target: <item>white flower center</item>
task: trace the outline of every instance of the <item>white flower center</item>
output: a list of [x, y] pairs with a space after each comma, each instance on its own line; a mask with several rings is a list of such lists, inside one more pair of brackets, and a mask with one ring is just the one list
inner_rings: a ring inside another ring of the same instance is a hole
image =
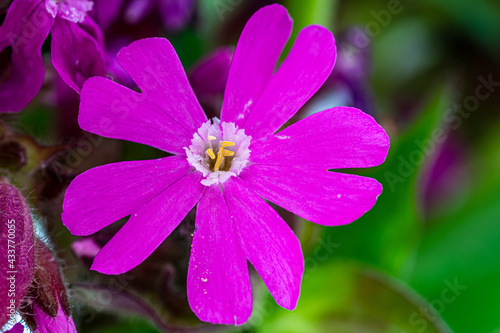
[[92, 10], [93, 6], [93, 1], [89, 0], [46, 0], [45, 4], [47, 10], [53, 17], [60, 16], [60, 17], [75, 23], [80, 23], [84, 20], [87, 13]]
[[251, 137], [246, 135], [243, 129], [239, 129], [232, 123], [220, 122], [218, 118], [213, 118], [202, 125], [193, 136], [190, 147], [183, 147], [186, 151], [188, 163], [205, 176], [201, 183], [206, 186], [222, 183], [231, 177], [239, 175], [248, 162], [250, 154], [249, 146], [251, 142]]

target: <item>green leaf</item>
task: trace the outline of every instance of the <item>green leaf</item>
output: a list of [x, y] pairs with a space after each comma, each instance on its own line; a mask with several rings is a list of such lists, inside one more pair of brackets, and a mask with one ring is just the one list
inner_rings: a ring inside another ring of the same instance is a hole
[[99, 323], [95, 324], [91, 327], [78, 331], [84, 333], [84, 332], [99, 333], [121, 333], [125, 332], [130, 333], [157, 333], [161, 332], [154, 328], [151, 324], [144, 320], [137, 317], [131, 318], [132, 317], [125, 318], [118, 317], [110, 319], [111, 318], [104, 319]]
[[495, 128], [476, 152], [476, 156], [470, 160], [475, 162], [475, 173], [471, 175], [474, 186], [460, 209], [435, 221], [430, 221], [429, 226], [418, 252], [414, 274], [411, 280], [411, 285], [429, 300], [440, 299], [446, 288], [450, 289], [446, 281], [460, 285], [460, 295], [446, 304], [443, 316], [457, 333], [476, 332], [492, 332], [500, 326], [500, 318], [498, 314], [498, 299], [500, 299], [500, 289], [497, 284], [500, 279], [500, 265], [498, 265], [498, 257], [500, 253], [500, 224], [498, 220], [500, 212], [500, 178], [497, 171], [500, 167], [500, 156], [498, 149], [500, 142], [500, 123]]
[[[355, 262], [337, 261], [330, 261], [312, 274], [303, 283], [300, 300], [296, 309], [292, 312], [279, 308], [275, 308], [272, 313], [256, 331], [260, 333], [301, 333], [305, 332], [326, 333], [334, 332], [339, 333], [371, 333], [380, 332], [409, 333], [413, 332], [426, 333], [438, 333], [450, 332], [446, 325], [435, 313], [427, 314], [421, 310], [430, 307], [423, 300], [405, 285], [365, 266]], [[273, 302], [269, 297], [268, 302]]]
[[[450, 94], [444, 87], [436, 89], [422, 110], [416, 122], [400, 137], [391, 139], [391, 147], [387, 159], [381, 166], [366, 170], [362, 175], [375, 178], [383, 185], [384, 189], [373, 209], [358, 220], [349, 225], [332, 228], [325, 228], [325, 235], [341, 245], [334, 255], [352, 257], [381, 268], [399, 277], [407, 276], [411, 270], [412, 261], [408, 260], [420, 238], [422, 221], [418, 211], [418, 202], [417, 193], [422, 169], [425, 161], [436, 148], [437, 144], [432, 138], [437, 133], [446, 132], [443, 123], [443, 115], [452, 101]], [[364, 171], [355, 170], [358, 175]]]
[[[177, 332], [181, 331], [187, 333], [193, 332], [208, 331], [214, 326], [211, 324], [199, 321], [194, 314], [190, 313], [189, 318], [184, 315], [177, 313], [168, 312], [168, 310], [151, 301], [149, 297], [143, 293], [135, 293], [119, 289], [115, 286], [107, 285], [83, 283], [75, 283], [71, 285], [72, 296], [75, 302], [80, 305], [76, 314], [82, 319], [84, 327], [87, 323], [94, 333], [94, 325], [92, 322], [108, 317], [119, 318], [122, 322], [126, 316], [128, 322], [136, 321], [143, 328], [149, 328], [143, 332], [157, 332], [157, 330], [164, 332]], [[118, 327], [126, 327], [125, 322], [123, 325]], [[102, 332], [108, 332], [108, 328]], [[123, 283], [120, 288], [124, 286]]]
[[17, 119], [16, 126], [24, 133], [38, 139], [38, 141], [52, 141], [55, 133], [57, 132], [53, 120], [56, 115], [54, 110], [52, 109], [41, 106], [35, 107], [28, 107], [19, 113], [19, 118]]
[[500, 7], [496, 1], [480, 0], [470, 2], [466, 1], [442, 0], [426, 0], [422, 3], [432, 7], [431, 10], [441, 12], [440, 20], [448, 18], [452, 20], [469, 35], [478, 42], [494, 56], [498, 56], [500, 49], [498, 41], [498, 33], [500, 30]]
[[288, 54], [300, 30], [309, 25], [316, 24], [323, 26], [332, 31], [334, 20], [337, 4], [337, 0], [311, 0], [307, 1], [299, 0], [288, 0], [284, 2], [284, 4], [293, 20], [293, 31], [282, 55], [282, 60]]

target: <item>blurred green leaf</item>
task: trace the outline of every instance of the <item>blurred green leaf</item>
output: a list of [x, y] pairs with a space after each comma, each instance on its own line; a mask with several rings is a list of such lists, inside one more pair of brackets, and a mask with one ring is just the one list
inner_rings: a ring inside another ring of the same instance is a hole
[[203, 40], [194, 30], [190, 29], [184, 29], [180, 33], [173, 35], [168, 38], [174, 47], [175, 50], [180, 59], [183, 66], [186, 70], [190, 68], [198, 59], [204, 55], [204, 49]]
[[157, 149], [150, 146], [145, 145], [129, 141], [123, 141], [123, 151], [121, 156], [122, 160], [143, 160], [163, 158], [169, 154]]
[[323, 26], [330, 30], [333, 28], [337, 4], [337, 0], [311, 0], [307, 1], [299, 0], [286, 0], [284, 4], [293, 20], [293, 31], [282, 55], [283, 59], [289, 52], [300, 30], [309, 25], [316, 24]]
[[335, 16], [337, 1], [335, 0], [312, 0], [308, 1], [296, 0], [285, 0], [284, 5], [288, 10], [294, 22], [294, 31], [295, 37], [302, 28], [308, 25], [315, 24], [321, 25], [331, 30], [333, 26], [334, 21], [333, 17]]
[[[428, 21], [421, 19], [407, 19], [393, 22], [385, 28], [385, 30], [373, 40], [374, 54], [374, 64], [373, 83], [380, 96], [388, 97], [389, 99], [394, 98], [394, 93], [401, 89], [402, 84], [415, 83], [416, 79], [424, 73], [428, 73], [441, 57], [442, 49], [442, 44], [436, 37], [432, 26]], [[409, 42], [409, 36], [411, 36], [411, 42]]]
[[[172, 312], [166, 307], [159, 304], [149, 295], [145, 292], [139, 293], [134, 290], [132, 286], [129, 286], [125, 289], [127, 278], [129, 281], [138, 277], [121, 275], [123, 281], [115, 281], [110, 285], [94, 283], [73, 283], [71, 286], [72, 297], [76, 303], [81, 305], [83, 310], [80, 311], [80, 315], [87, 320], [82, 324], [91, 323], [96, 317], [98, 319], [104, 315], [115, 318], [140, 318], [147, 319], [151, 328], [155, 326], [159, 331], [166, 332], [180, 332], [190, 333], [211, 331], [218, 327], [201, 321], [191, 311], [188, 316], [185, 314]], [[89, 325], [90, 328], [95, 325]]]
[[[500, 177], [497, 171], [500, 167], [500, 155], [498, 149], [500, 142], [500, 123], [492, 135], [488, 136], [474, 158], [476, 171], [472, 177], [475, 185], [464, 205], [456, 212], [427, 224], [431, 227], [426, 232], [418, 253], [412, 285], [428, 299], [438, 298], [443, 291], [445, 281], [456, 281], [465, 288], [454, 301], [447, 304], [443, 315], [455, 332], [491, 332], [500, 327], [500, 318], [498, 314], [498, 299], [500, 299], [500, 290], [497, 285], [500, 280], [500, 266], [498, 262], [498, 253], [500, 253], [500, 222]], [[481, 311], [471, 311], [471, 305], [480, 305]]]
[[[430, 138], [434, 135], [434, 129], [439, 129], [444, 132], [443, 124], [443, 115], [452, 101], [449, 91], [443, 85], [434, 90], [431, 97], [422, 109], [416, 122], [402, 135], [396, 139], [392, 138], [390, 151], [386, 161], [380, 166], [365, 171], [362, 175], [375, 178], [383, 185], [384, 189], [374, 208], [367, 213], [357, 221], [349, 225], [325, 229], [325, 235], [341, 245], [334, 255], [352, 257], [377, 266], [396, 276], [405, 277], [411, 270], [412, 261], [408, 260], [419, 241], [422, 221], [418, 209], [417, 191], [422, 168], [429, 156], [421, 146], [428, 144], [437, 146]], [[364, 171], [357, 170], [357, 174]]]
[[86, 332], [97, 333], [125, 333], [123, 332], [132, 333], [159, 333], [159, 331], [146, 321], [139, 318], [121, 318], [117, 320], [107, 321], [107, 324], [103, 324], [102, 326], [93, 327], [89, 330], [79, 331], [82, 333]]
[[[442, 333], [450, 331], [441, 319], [433, 313], [428, 314], [421, 310], [430, 307], [420, 297], [403, 284], [382, 274], [357, 263], [340, 261], [330, 261], [312, 274], [303, 283], [300, 300], [296, 309], [292, 312], [277, 307], [273, 312], [256, 331], [260, 333], [301, 333], [305, 332], [326, 333], [376, 333], [380, 332], [395, 333], [409, 333], [413, 332], [426, 333]], [[274, 302], [269, 297], [268, 302]]]
[[498, 55], [500, 52], [500, 45], [498, 42], [498, 33], [500, 30], [500, 4], [496, 1], [481, 0], [471, 1], [437, 0], [428, 0], [423, 3], [430, 6], [435, 10], [438, 9], [442, 12], [441, 21], [447, 17], [451, 18], [468, 34], [475, 40], [481, 44], [486, 49], [491, 51], [492, 55]]
[[36, 107], [28, 107], [19, 113], [19, 117], [17, 120], [16, 125], [23, 133], [34, 137], [40, 142], [51, 142], [56, 133], [54, 118], [56, 117], [55, 110], [41, 106]]

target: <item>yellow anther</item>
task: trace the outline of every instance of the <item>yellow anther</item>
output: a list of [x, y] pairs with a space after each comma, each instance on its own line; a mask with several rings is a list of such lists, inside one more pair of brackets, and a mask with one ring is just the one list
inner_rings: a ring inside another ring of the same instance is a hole
[[[224, 150], [224, 148], [232, 146], [236, 145], [235, 144], [234, 142], [227, 141], [223, 141], [220, 143], [220, 147], [217, 154], [217, 159], [214, 167], [214, 171], [218, 171], [220, 167], [222, 164], [224, 156], [234, 156], [234, 152], [226, 150]], [[212, 160], [216, 158], [212, 148], [208, 148], [206, 152]], [[216, 138], [212, 136], [208, 136], [208, 140], [212, 140], [216, 139]]]
[[211, 159], [215, 159], [215, 155], [212, 148], [208, 148], [210, 149], [207, 149], [207, 154], [209, 155]]
[[221, 148], [224, 148], [230, 146], [234, 146], [235, 144], [234, 142], [226, 141], [222, 141], [220, 144]]
[[211, 140], [216, 140], [216, 137], [214, 136], [208, 136], [208, 139]]

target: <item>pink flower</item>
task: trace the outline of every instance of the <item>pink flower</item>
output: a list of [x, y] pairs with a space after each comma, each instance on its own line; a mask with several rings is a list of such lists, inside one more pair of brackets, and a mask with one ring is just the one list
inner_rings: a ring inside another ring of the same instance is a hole
[[195, 225], [187, 279], [187, 290], [190, 306], [201, 320], [221, 324], [243, 324], [251, 315], [252, 299], [247, 260], [254, 266], [278, 304], [287, 309], [295, 308], [299, 296], [304, 264], [300, 243], [290, 228], [262, 198], [266, 199], [312, 222], [332, 226], [349, 223], [358, 218], [372, 207], [383, 188], [375, 179], [326, 171], [332, 169], [376, 166], [384, 162], [390, 142], [383, 129], [368, 115], [354, 108], [339, 107], [319, 112], [275, 134], [323, 84], [332, 70], [336, 55], [334, 38], [328, 30], [319, 26], [308, 26], [301, 31], [289, 55], [275, 73], [275, 66], [292, 29], [292, 21], [284, 7], [272, 4], [260, 10], [250, 19], [241, 35], [231, 65], [220, 119], [208, 120], [198, 102], [173, 47], [167, 40], [158, 38], [137, 41], [120, 51], [117, 59], [143, 92], [137, 93], [105, 78], [96, 77], [88, 80], [82, 88], [79, 123], [83, 129], [106, 137], [129, 140], [155, 147], [175, 155], [157, 160], [121, 162], [94, 168], [77, 177], [68, 188], [63, 207], [62, 221], [74, 235], [89, 235], [126, 216], [132, 216], [94, 259], [92, 269], [108, 274], [119, 274], [134, 268], [147, 258], [178, 225], [192, 208], [197, 204]]
[[31, 101], [41, 88], [45, 74], [41, 48], [49, 33], [51, 34], [51, 60], [55, 69], [67, 85], [78, 92], [86, 79], [92, 76], [105, 74], [106, 56], [104, 52], [104, 40], [101, 30], [87, 13], [93, 8], [93, 2], [89, 0], [14, 0], [10, 6], [4, 21], [0, 27], [0, 53], [6, 54], [6, 71], [0, 74], [0, 112], [17, 112], [24, 108]]

